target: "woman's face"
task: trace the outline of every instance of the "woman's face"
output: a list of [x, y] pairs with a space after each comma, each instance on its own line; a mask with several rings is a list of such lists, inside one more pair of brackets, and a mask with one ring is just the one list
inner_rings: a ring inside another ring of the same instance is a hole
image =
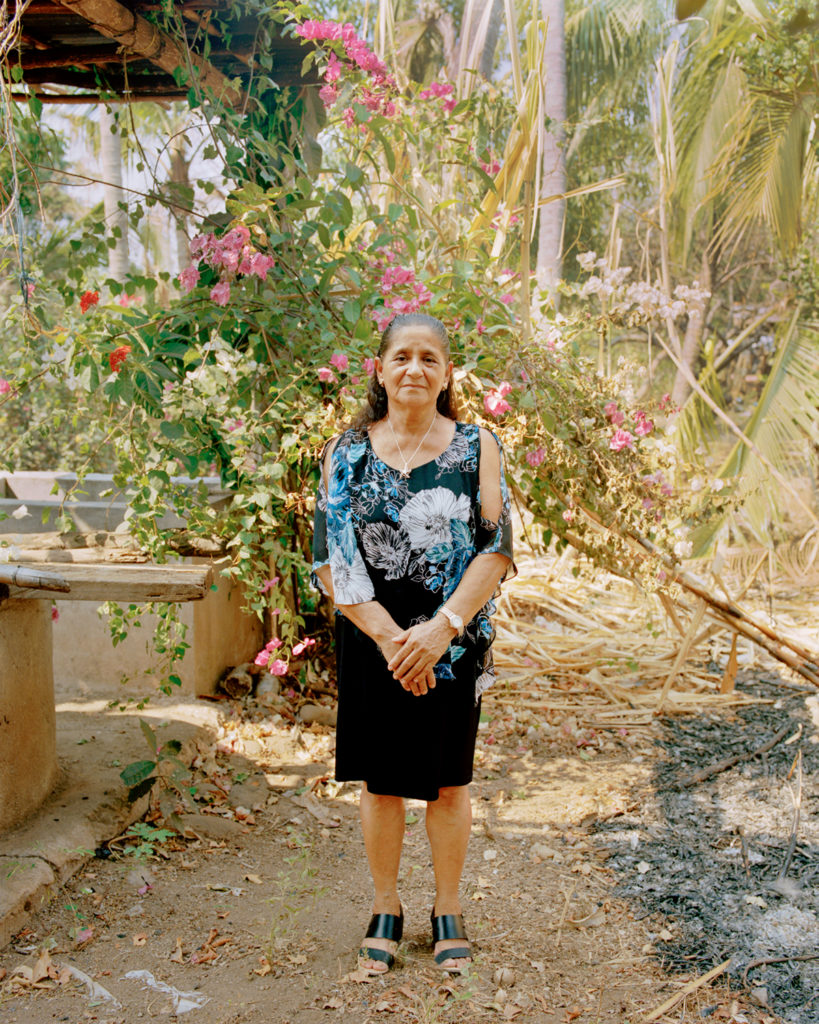
[[441, 392], [448, 384], [452, 371], [453, 363], [447, 360], [439, 338], [433, 330], [423, 325], [402, 327], [396, 330], [383, 357], [375, 359], [375, 371], [386, 390], [389, 404], [414, 408], [430, 405], [434, 407]]

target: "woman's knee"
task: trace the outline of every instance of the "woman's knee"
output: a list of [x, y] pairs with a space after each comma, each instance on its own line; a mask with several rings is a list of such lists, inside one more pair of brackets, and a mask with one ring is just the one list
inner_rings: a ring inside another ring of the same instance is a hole
[[469, 787], [465, 785], [461, 786], [441, 787], [438, 792], [438, 801], [435, 802], [442, 808], [458, 808], [464, 805], [470, 805], [469, 792]]

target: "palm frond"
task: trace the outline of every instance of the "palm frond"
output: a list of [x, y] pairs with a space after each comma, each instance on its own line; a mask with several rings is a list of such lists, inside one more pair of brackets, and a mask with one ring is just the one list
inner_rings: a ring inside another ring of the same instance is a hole
[[[753, 414], [744, 428], [744, 434], [774, 466], [793, 475], [809, 473], [809, 446], [819, 444], [819, 424], [815, 413], [819, 402], [819, 323], [800, 321], [801, 308], [797, 308], [789, 320], [783, 324], [774, 361]], [[781, 488], [757, 454], [742, 442], [736, 442], [715, 476], [737, 484], [736, 494], [742, 501], [741, 520], [762, 543], [771, 543], [771, 527], [780, 520]], [[710, 545], [722, 523], [716, 520], [696, 539], [701, 549]]]

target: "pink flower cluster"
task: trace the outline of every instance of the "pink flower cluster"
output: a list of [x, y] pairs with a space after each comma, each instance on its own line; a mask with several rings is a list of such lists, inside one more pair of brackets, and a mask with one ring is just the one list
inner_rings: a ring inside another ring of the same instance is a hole
[[[226, 306], [230, 299], [230, 277], [243, 276], [255, 276], [265, 281], [268, 272], [275, 264], [273, 257], [258, 251], [250, 243], [250, 232], [245, 225], [239, 224], [218, 239], [213, 233], [197, 236], [191, 241], [190, 250], [191, 258], [198, 263], [203, 261], [223, 276], [211, 289], [210, 298], [217, 305]], [[197, 285], [201, 276], [197, 264], [183, 268], [178, 277], [182, 291], [189, 294]]]
[[282, 659], [275, 656], [275, 651], [283, 645], [279, 638], [272, 638], [256, 656], [253, 663], [268, 670], [267, 671], [276, 676], [284, 676], [288, 670], [288, 663]]
[[526, 453], [526, 461], [531, 467], [535, 468], [542, 464], [546, 456], [546, 452], [543, 447], [539, 447]]
[[490, 176], [495, 176], [500, 172], [501, 166], [499, 162], [495, 159], [490, 162], [479, 161], [479, 165], [483, 172]]
[[[329, 362], [340, 374], [349, 371], [349, 357], [343, 353], [334, 353]], [[330, 367], [322, 366], [317, 371], [318, 380], [325, 383], [333, 383], [337, 381], [336, 375]], [[362, 361], [363, 370], [367, 377], [372, 376], [375, 371], [374, 358], [368, 357]], [[355, 375], [350, 378], [352, 385], [360, 384], [360, 377]], [[342, 388], [345, 393], [348, 389]]]
[[418, 98], [424, 100], [439, 99], [443, 100], [443, 109], [447, 114], [451, 113], [457, 104], [457, 99], [453, 96], [454, 88], [451, 84], [432, 81], [429, 86], [418, 93]]
[[490, 390], [484, 397], [484, 409], [491, 415], [496, 418], [510, 410], [511, 406], [506, 400], [506, 396], [513, 390], [512, 385], [507, 382], [502, 382], [498, 387]]
[[[319, 42], [341, 42], [347, 62], [342, 62], [336, 52], [330, 52], [323, 75], [326, 84], [319, 91], [320, 98], [328, 108], [335, 104], [339, 95], [338, 83], [344, 70], [358, 69], [369, 75], [370, 87], [362, 87], [357, 99], [372, 112], [391, 117], [396, 113], [396, 107], [390, 95], [396, 88], [395, 78], [387, 74], [387, 66], [358, 36], [353, 26], [328, 20], [307, 20], [296, 28], [296, 35], [305, 40], [313, 40]], [[355, 113], [352, 107], [346, 107], [343, 117], [348, 128], [355, 125]]]
[[[379, 331], [384, 331], [394, 315], [415, 312], [432, 300], [432, 294], [423, 282], [417, 280], [414, 271], [401, 265], [388, 265], [384, 269], [379, 284], [379, 289], [384, 297], [384, 304], [382, 308], [371, 311], [370, 316], [375, 320]], [[409, 298], [394, 294], [394, 290], [401, 287], [410, 292]], [[377, 270], [381, 261], [375, 261], [373, 265]], [[396, 255], [390, 251], [388, 260]]]
[[8, 394], [12, 391], [12, 387], [9, 381], [4, 378], [0, 378], [0, 395], [4, 394]]
[[643, 437], [648, 435], [653, 430], [654, 424], [641, 409], [634, 414], [634, 435], [628, 429], [622, 429], [625, 419], [625, 414], [619, 408], [616, 402], [610, 401], [604, 407], [604, 413], [610, 422], [616, 429], [610, 440], [609, 447], [614, 451], [619, 451], [627, 447], [633, 451], [635, 436]]
[[665, 478], [663, 473], [659, 470], [654, 473], [642, 477], [641, 482], [646, 486], [659, 486], [661, 493], [665, 496], [673, 496], [674, 490], [670, 483]]

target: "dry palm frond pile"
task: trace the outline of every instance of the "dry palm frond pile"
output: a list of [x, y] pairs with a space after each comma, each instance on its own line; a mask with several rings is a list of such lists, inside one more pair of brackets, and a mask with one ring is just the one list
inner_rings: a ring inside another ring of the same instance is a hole
[[[517, 707], [575, 714], [586, 725], [601, 728], [648, 724], [657, 712], [687, 712], [754, 702], [756, 698], [733, 688], [738, 668], [766, 671], [783, 668], [766, 654], [719, 622], [704, 618], [702, 607], [688, 606], [642, 592], [629, 582], [583, 565], [577, 576], [567, 570], [566, 560], [527, 554], [518, 560], [518, 576], [505, 586], [494, 621], [497, 631], [494, 648], [500, 683], [489, 694], [492, 701]], [[776, 595], [776, 628], [806, 639], [816, 631], [815, 602], [805, 591]], [[744, 602], [770, 623], [770, 592]]]

